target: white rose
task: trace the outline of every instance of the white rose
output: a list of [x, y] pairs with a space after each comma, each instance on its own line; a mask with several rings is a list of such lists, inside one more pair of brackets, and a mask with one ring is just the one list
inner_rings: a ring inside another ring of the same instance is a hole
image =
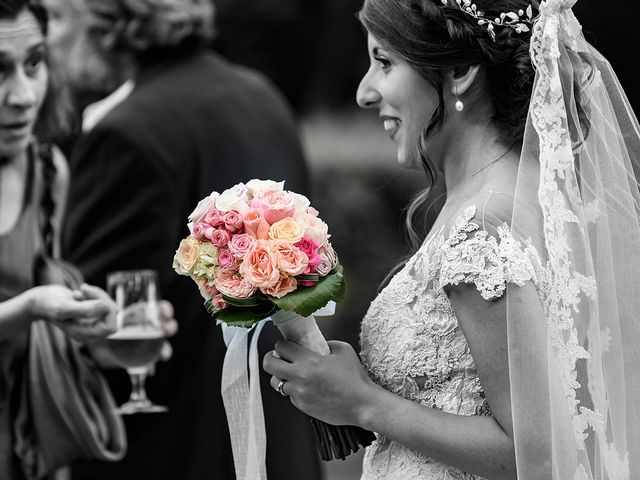
[[257, 192], [261, 191], [272, 190], [281, 191], [284, 189], [284, 185], [285, 181], [277, 182], [271, 180], [267, 180], [251, 179], [246, 185], [247, 192], [250, 198], [253, 198]]
[[197, 223], [201, 222], [208, 211], [214, 206], [219, 195], [218, 192], [212, 192], [210, 195], [200, 200], [193, 212], [189, 215], [188, 220], [193, 223]]
[[234, 210], [244, 215], [250, 208], [248, 204], [248, 198], [246, 194], [247, 191], [243, 184], [238, 184], [235, 186], [226, 190], [220, 194], [215, 203], [216, 208], [220, 211], [226, 212], [227, 211]]
[[289, 192], [294, 199], [295, 205], [295, 211], [294, 218], [299, 218], [306, 213], [310, 205], [310, 201], [306, 196], [293, 192]]
[[313, 240], [319, 247], [324, 245], [324, 243], [329, 239], [328, 230], [328, 226], [319, 218], [309, 214], [302, 216], [301, 225], [304, 230], [304, 236]]

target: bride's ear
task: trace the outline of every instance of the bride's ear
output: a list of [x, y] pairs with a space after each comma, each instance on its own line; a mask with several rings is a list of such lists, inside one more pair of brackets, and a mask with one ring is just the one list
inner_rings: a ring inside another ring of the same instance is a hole
[[448, 79], [451, 84], [451, 95], [462, 95], [469, 89], [476, 79], [481, 65], [472, 65], [472, 66], [453, 69], [448, 74]]

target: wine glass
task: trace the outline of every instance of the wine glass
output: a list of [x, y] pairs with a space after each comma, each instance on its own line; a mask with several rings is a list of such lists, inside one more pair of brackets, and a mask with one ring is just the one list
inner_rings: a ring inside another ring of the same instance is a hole
[[107, 338], [108, 346], [114, 360], [128, 372], [132, 385], [132, 389], [129, 400], [117, 409], [117, 413], [124, 414], [167, 412], [166, 407], [152, 403], [146, 396], [145, 381], [150, 369], [158, 359], [164, 342], [164, 335], [159, 314], [156, 271], [150, 270], [130, 270], [110, 273], [107, 277], [107, 288], [117, 305], [117, 331]]

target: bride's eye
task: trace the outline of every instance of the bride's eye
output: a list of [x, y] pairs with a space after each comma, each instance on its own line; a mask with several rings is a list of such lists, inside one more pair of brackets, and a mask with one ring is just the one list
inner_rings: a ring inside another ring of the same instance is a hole
[[379, 63], [384, 72], [389, 70], [391, 66], [391, 62], [386, 58], [381, 56], [374, 56], [374, 60]]

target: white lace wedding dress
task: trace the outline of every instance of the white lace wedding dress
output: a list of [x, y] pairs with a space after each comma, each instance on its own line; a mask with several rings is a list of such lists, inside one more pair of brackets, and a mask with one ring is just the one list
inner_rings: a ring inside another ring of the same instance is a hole
[[[458, 324], [444, 286], [461, 282], [474, 283], [484, 299], [489, 301], [502, 296], [508, 282], [522, 285], [531, 279], [541, 295], [545, 282], [545, 272], [534, 246], [514, 240], [507, 225], [498, 227], [497, 236], [491, 236], [474, 222], [476, 207], [470, 206], [458, 217], [447, 238], [441, 230], [431, 237], [393, 278], [372, 303], [363, 321], [361, 336], [361, 354], [363, 363], [374, 381], [390, 391], [428, 407], [459, 415], [491, 415], [467, 342]], [[432, 460], [384, 436], [377, 435], [377, 439], [367, 450], [364, 458], [362, 480], [470, 480], [478, 477]]]

